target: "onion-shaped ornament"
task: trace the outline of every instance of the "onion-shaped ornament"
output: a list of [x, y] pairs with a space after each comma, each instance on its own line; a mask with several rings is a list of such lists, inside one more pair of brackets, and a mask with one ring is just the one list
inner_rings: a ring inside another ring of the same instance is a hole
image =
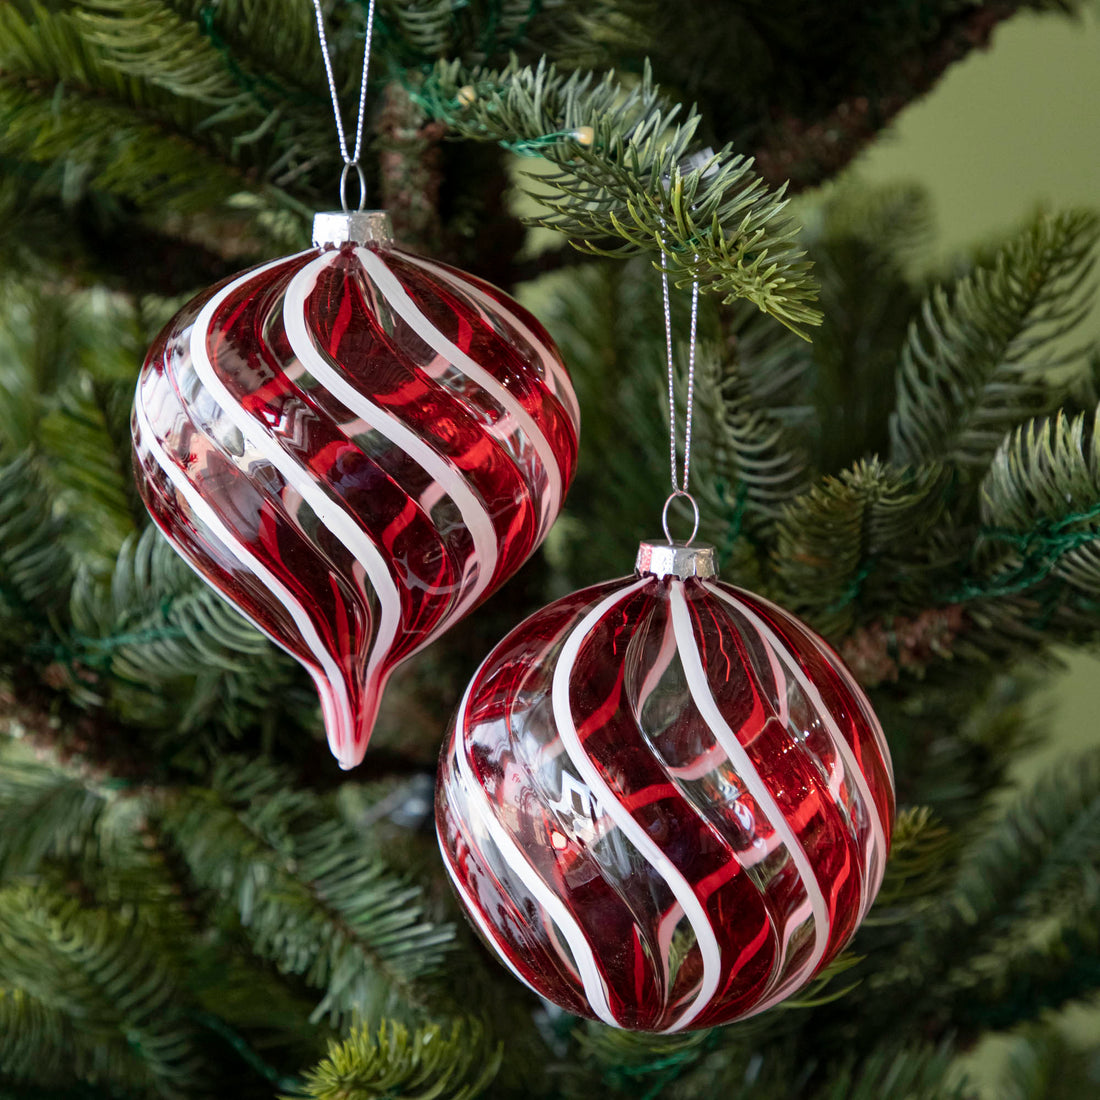
[[527, 619], [495, 648], [472, 679], [444, 746], [437, 792], [437, 827], [444, 861], [465, 911], [489, 947], [529, 987], [566, 1010], [624, 1028], [668, 1032], [718, 1025], [757, 1014], [803, 988], [849, 941], [877, 894], [887, 857], [894, 809], [891, 763], [883, 734], [865, 696], [830, 647], [796, 618], [766, 600], [716, 580], [710, 548], [642, 543], [637, 574], [564, 597]]
[[558, 352], [539, 322], [511, 298], [479, 279], [396, 247], [384, 212], [317, 215], [312, 249], [246, 271], [200, 294], [169, 323], [150, 351], [139, 378], [133, 416], [135, 467], [144, 501], [169, 541], [205, 580], [308, 669], [318, 689], [331, 748], [342, 766], [351, 767], [363, 757], [384, 685], [395, 666], [441, 635], [515, 572], [549, 532], [575, 470], [579, 423], [577, 402]]

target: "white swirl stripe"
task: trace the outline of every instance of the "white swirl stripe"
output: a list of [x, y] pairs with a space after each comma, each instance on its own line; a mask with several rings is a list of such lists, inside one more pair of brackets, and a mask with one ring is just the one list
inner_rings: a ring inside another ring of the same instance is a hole
[[696, 640], [682, 581], [674, 579], [668, 583], [679, 654], [694, 703], [715, 738], [725, 750], [738, 775], [780, 836], [799, 875], [813, 914], [815, 947], [807, 962], [780, 982], [750, 1014], [758, 1012], [782, 999], [791, 988], [802, 984], [821, 962], [828, 947], [830, 924], [827, 902], [811, 862], [797, 836], [733, 730], [724, 719], [711, 692]]
[[[438, 330], [413, 301], [399, 280], [375, 250], [359, 247], [354, 252], [393, 310], [427, 345], [487, 392], [503, 407], [531, 442], [539, 458], [547, 479], [547, 492], [539, 496], [541, 519], [539, 541], [560, 509], [564, 490], [559, 467], [551, 444], [521, 402], [509, 392], [507, 388]], [[497, 426], [499, 431], [504, 421], [498, 421]]]
[[581, 743], [573, 718], [570, 691], [572, 675], [581, 648], [606, 613], [650, 582], [651, 578], [645, 576], [638, 582], [614, 593], [596, 605], [566, 639], [555, 669], [551, 697], [556, 729], [566, 749], [568, 757], [607, 814], [667, 885], [683, 910], [694, 932], [703, 965], [703, 973], [699, 990], [690, 1007], [665, 1031], [671, 1033], [684, 1029], [708, 1006], [717, 990], [721, 975], [721, 949], [707, 913], [691, 884], [623, 805], [592, 762]]
[[340, 252], [329, 251], [301, 270], [289, 284], [285, 297], [284, 316], [285, 329], [293, 352], [306, 371], [367, 426], [384, 437], [415, 460], [439, 485], [455, 504], [473, 541], [474, 554], [466, 569], [479, 569], [477, 579], [457, 606], [417, 646], [422, 649], [450, 627], [454, 616], [464, 614], [473, 607], [485, 592], [493, 576], [498, 558], [497, 538], [492, 520], [484, 504], [467, 483], [465, 473], [391, 413], [371, 400], [331, 366], [318, 348], [306, 322], [308, 301], [322, 272], [340, 257]]
[[[219, 377], [211, 359], [208, 344], [213, 319], [223, 302], [244, 285], [275, 267], [288, 264], [287, 258], [245, 273], [227, 285], [205, 304], [193, 326], [190, 339], [191, 361], [198, 377], [226, 416], [242, 433], [250, 445], [269, 462], [310, 507], [318, 519], [363, 567], [377, 598], [379, 609], [377, 627], [364, 679], [369, 693], [380, 694], [384, 673], [380, 667], [400, 628], [400, 602], [397, 588], [384, 557], [353, 516], [315, 478], [312, 473], [284, 448], [263, 423], [242, 407]], [[350, 737], [351, 744], [331, 743], [332, 750], [342, 767], [353, 767], [362, 756]], [[354, 725], [347, 732], [354, 733]]]
[[[191, 511], [241, 565], [264, 583], [291, 617], [303, 641], [314, 656], [320, 669], [307, 665], [321, 699], [326, 714], [332, 714], [335, 725], [354, 729], [356, 717], [347, 694], [342, 674], [317, 632], [307, 612], [291, 591], [258, 559], [251, 553], [243, 542], [220, 518], [181, 469], [164, 450], [151, 425], [143, 401], [135, 402], [135, 414], [143, 442], [161, 469], [187, 503]], [[238, 607], [239, 611], [263, 633], [292, 656], [298, 657], [278, 639]], [[168, 541], [186, 562], [205, 580], [187, 555], [181, 553], [174, 540]]]
[[[610, 1026], [618, 1026], [609, 1004], [603, 978], [585, 933], [560, 898], [542, 878], [525, 853], [496, 818], [495, 809], [472, 770], [468, 755], [470, 744], [460, 745], [456, 752], [457, 767], [468, 811], [496, 846], [506, 866], [517, 876], [562, 932], [577, 964], [586, 998], [598, 1017]], [[479, 677], [480, 671], [472, 679], [464, 696], [455, 720], [455, 727], [460, 736], [466, 727], [466, 718], [471, 692]]]
[[787, 647], [765, 622], [756, 615], [749, 607], [715, 585], [704, 581], [707, 590], [743, 615], [760, 633], [790, 672], [824, 724], [835, 750], [843, 761], [845, 772], [854, 781], [870, 824], [870, 837], [866, 849], [867, 866], [870, 872], [870, 884], [860, 881], [861, 898], [859, 916], [860, 922], [868, 911], [881, 883], [884, 872], [887, 843], [885, 833], [869, 783], [852, 750], [816, 686], [805, 673]]
[[555, 381], [555, 395], [563, 404], [575, 426], [580, 423], [580, 408], [570, 378], [555, 355], [546, 348], [545, 341], [536, 336], [525, 322], [510, 310], [503, 301], [492, 298], [471, 282], [461, 281], [446, 267], [426, 258], [401, 252], [402, 259], [423, 270], [441, 281], [445, 281], [458, 293], [469, 297], [490, 314], [495, 313], [507, 321], [532, 348], [538, 351], [545, 370]]

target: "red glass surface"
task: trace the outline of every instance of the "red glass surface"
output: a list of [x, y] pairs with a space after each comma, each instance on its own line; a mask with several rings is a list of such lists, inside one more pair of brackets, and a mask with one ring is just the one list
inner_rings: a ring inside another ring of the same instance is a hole
[[474, 676], [444, 746], [437, 792], [437, 826], [445, 864], [474, 927], [513, 973], [538, 993], [568, 1010], [629, 1029], [672, 1031], [716, 1025], [758, 1013], [803, 987], [848, 942], [879, 889], [889, 845], [895, 798], [888, 749], [867, 699], [826, 643], [788, 613], [760, 598], [716, 581], [647, 578], [622, 579], [568, 596], [530, 617], [498, 645]]
[[146, 505], [163, 532], [196, 571], [309, 670], [318, 688], [331, 748], [345, 768], [361, 761], [387, 678], [397, 664], [439, 636], [514, 573], [548, 533], [575, 470], [579, 422], [576, 400], [558, 352], [537, 319], [501, 292], [470, 276], [392, 246], [315, 249], [244, 272], [203, 293], [174, 317], [151, 349], [138, 382], [133, 421], [135, 468]]

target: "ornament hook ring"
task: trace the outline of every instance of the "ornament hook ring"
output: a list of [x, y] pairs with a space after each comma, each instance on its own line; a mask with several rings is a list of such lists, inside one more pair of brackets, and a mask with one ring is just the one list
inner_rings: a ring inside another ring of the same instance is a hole
[[357, 160], [353, 161], [349, 160], [345, 162], [340, 178], [340, 196], [341, 206], [344, 213], [350, 213], [347, 198], [347, 183], [350, 171], [353, 167], [357, 174], [359, 187], [359, 201], [356, 211], [363, 212], [366, 202], [366, 177], [363, 169]]
[[699, 507], [694, 497], [687, 490], [676, 489], [670, 494], [665, 503], [662, 512], [662, 527], [669, 545], [673, 545], [674, 541], [669, 530], [669, 507], [676, 498], [685, 498], [690, 503], [693, 513], [693, 527], [690, 535], [685, 541], [685, 545], [690, 545], [698, 532], [700, 517]]

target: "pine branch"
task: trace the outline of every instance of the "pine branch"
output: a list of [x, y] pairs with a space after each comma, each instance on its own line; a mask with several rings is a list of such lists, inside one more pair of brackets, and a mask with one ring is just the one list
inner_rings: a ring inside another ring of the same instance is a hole
[[944, 901], [945, 910], [931, 919], [947, 920], [943, 935], [950, 942], [965, 935], [969, 951], [975, 953], [1019, 920], [1049, 913], [1059, 898], [1080, 890], [1081, 877], [1100, 857], [1100, 751], [1082, 754], [1044, 777], [1022, 798], [1016, 802], [976, 848], [967, 854], [950, 895]]
[[86, 41], [101, 48], [107, 62], [121, 73], [141, 77], [177, 96], [224, 109], [234, 107], [239, 111], [258, 113], [259, 104], [246, 95], [227, 69], [224, 58], [194, 23], [184, 19], [168, 4], [155, 0], [86, 0], [74, 13]]
[[106, 663], [115, 677], [151, 686], [182, 677], [199, 675], [214, 667], [229, 671], [251, 669], [259, 656], [265, 664], [271, 661], [271, 647], [267, 639], [209, 587], [199, 581], [155, 528], [147, 527], [140, 537], [130, 537], [120, 550], [109, 585], [98, 584], [87, 572], [79, 576], [72, 596], [73, 622], [80, 659], [93, 664]]
[[1100, 431], [1100, 409], [1090, 417], [1082, 415], [1069, 419], [1060, 413], [1051, 421], [1032, 421], [1013, 432], [998, 450], [981, 487], [982, 520], [986, 527], [986, 573], [993, 588], [1021, 580], [1042, 581], [1048, 576], [1061, 577], [1088, 596], [1100, 596]]
[[[382, 48], [396, 67], [408, 70], [444, 58], [460, 59], [465, 64], [483, 64], [518, 51], [526, 57], [548, 56], [575, 67], [606, 63], [611, 48], [642, 47], [653, 10], [652, 0], [432, 0], [414, 0], [400, 4], [395, 0], [383, 0], [376, 16], [376, 28]], [[365, 8], [365, 0], [357, 0]]]
[[1075, 355], [1059, 350], [1055, 342], [1073, 330], [1089, 309], [1094, 288], [1088, 280], [1094, 264], [1092, 253], [1100, 234], [1100, 218], [1079, 211], [1054, 217], [1043, 216], [996, 255], [992, 262], [960, 281], [951, 294], [939, 287], [924, 303], [921, 323], [912, 325], [899, 370], [897, 408], [891, 420], [892, 455], [898, 462], [949, 461], [969, 475], [981, 474], [1008, 431], [1025, 419], [1054, 410], [1061, 394], [1049, 375], [1072, 360]]
[[[11, 991], [0, 999], [0, 1012], [14, 1015], [15, 1033], [0, 1028], [0, 1043], [8, 1036], [14, 1066], [30, 1063], [35, 1081], [52, 1070], [62, 1079], [98, 1081], [102, 1076], [148, 1095], [183, 1098], [205, 1083], [194, 1029], [184, 1019], [184, 1002], [167, 972], [143, 943], [122, 923], [102, 910], [83, 910], [75, 899], [65, 899], [41, 887], [10, 886], [0, 892], [0, 922], [6, 933], [0, 940], [0, 987]], [[31, 1024], [34, 1014], [45, 1030], [23, 1030], [18, 1023]]]
[[[1067, 974], [1060, 941], [1088, 936], [1099, 883], [1093, 870], [1100, 851], [1100, 753], [1093, 751], [1045, 777], [1005, 812], [963, 857], [950, 889], [909, 928], [909, 935], [877, 982], [877, 995], [892, 1003], [902, 998], [911, 1017], [941, 1031], [965, 1019], [976, 999], [983, 1000], [992, 1014], [1004, 990], [1018, 980], [1027, 986], [1034, 978], [1035, 1004], [1057, 989], [1067, 996], [1077, 995], [1068, 990], [1089, 988], [1087, 981], [1078, 987]], [[1036, 944], [1041, 920], [1052, 926], [1045, 946]], [[1006, 972], [1005, 956], [1015, 958], [1020, 965]]]
[[1065, 919], [1037, 945], [1018, 945], [988, 968], [985, 982], [967, 982], [951, 1003], [953, 1023], [974, 1027], [1003, 1029], [1038, 1018], [1044, 1012], [1061, 1008], [1071, 1001], [1092, 995], [1100, 984], [1100, 927], [1096, 920], [1096, 892], [1078, 912]]
[[588, 1022], [575, 1029], [576, 1063], [567, 1074], [571, 1079], [568, 1096], [591, 1095], [593, 1079], [598, 1079], [605, 1090], [609, 1088], [614, 1096], [649, 1097], [661, 1096], [672, 1083], [689, 1072], [716, 1046], [721, 1033], [713, 1029], [674, 1035], [651, 1034], [619, 1030]]
[[[252, 5], [190, 3], [186, 0], [94, 0], [76, 12], [84, 42], [110, 68], [148, 87], [167, 90], [174, 113], [182, 106], [204, 108], [190, 131], [206, 141], [229, 163], [253, 163], [260, 177], [282, 186], [299, 180], [320, 162], [332, 166], [333, 152], [326, 123], [328, 114], [320, 57], [308, 7], [285, 14], [302, 27], [308, 54], [312, 63], [306, 68], [273, 69], [257, 65], [249, 55], [256, 47], [255, 41], [237, 43], [243, 50], [232, 49], [214, 26], [229, 8], [246, 8]], [[350, 32], [339, 19], [332, 32], [337, 44]], [[261, 21], [238, 10], [237, 17], [252, 26]], [[289, 21], [279, 28], [289, 34]]]
[[964, 1082], [952, 1082], [954, 1051], [948, 1043], [938, 1047], [920, 1046], [899, 1049], [889, 1046], [874, 1050], [864, 1058], [851, 1060], [818, 1092], [814, 1093], [815, 1100], [877, 1100], [887, 1097], [909, 1100], [964, 1100], [972, 1096]]
[[78, 574], [71, 595], [72, 628], [62, 638], [58, 653], [70, 671], [64, 682], [75, 702], [84, 707], [108, 707], [130, 726], [159, 732], [152, 744], [180, 765], [189, 757], [197, 764], [209, 753], [261, 728], [267, 745], [299, 736], [299, 729], [316, 727], [316, 697], [295, 662], [280, 652], [216, 592], [200, 581], [152, 526], [123, 545], [110, 578], [97, 577], [85, 567]]
[[[214, 6], [207, 0], [171, 0], [165, 6], [177, 11], [199, 29], [215, 50], [221, 53], [238, 82], [247, 90], [266, 96], [284, 95], [297, 101], [311, 100], [322, 112], [326, 105], [323, 64], [315, 28], [312, 5], [290, 0], [222, 0]], [[351, 5], [341, 5], [330, 17], [331, 42], [341, 90], [347, 93], [358, 76], [354, 60], [345, 65], [345, 47], [361, 29], [361, 21], [341, 17], [333, 23], [332, 18]], [[269, 74], [276, 74], [279, 82], [286, 82], [285, 86], [277, 85]]]
[[81, 1090], [72, 1093], [57, 1091], [76, 1082], [107, 1077], [121, 1085], [141, 1085], [146, 1083], [143, 1067], [133, 1065], [133, 1057], [120, 1037], [105, 1036], [100, 1029], [80, 1026], [81, 1021], [19, 989], [0, 987], [0, 1097], [23, 1100], [24, 1090], [10, 1091], [6, 1085], [12, 1082], [31, 1082], [40, 1087], [26, 1090], [29, 1095], [57, 1100], [69, 1096], [85, 1097], [89, 1094]]
[[865, 926], [890, 925], [910, 920], [915, 912], [930, 904], [947, 879], [953, 856], [957, 850], [958, 840], [937, 818], [928, 806], [918, 806], [901, 811], [897, 816], [892, 834], [890, 856], [883, 882], [871, 912], [865, 920]]
[[89, 186], [131, 202], [144, 209], [188, 213], [219, 207], [232, 195], [251, 186], [243, 176], [207, 154], [206, 150], [182, 137], [168, 133], [156, 123], [137, 121], [129, 108], [97, 100], [59, 83], [43, 86], [40, 82], [19, 86], [10, 82], [0, 87], [0, 154], [60, 168], [70, 163]]
[[[724, 356], [719, 348], [705, 343], [698, 348], [696, 364], [696, 412], [693, 431], [694, 449], [704, 494], [712, 492], [717, 483], [725, 488], [727, 498], [734, 495], [733, 486], [744, 494], [747, 519], [765, 524], [779, 515], [784, 505], [807, 488], [808, 457], [791, 431], [789, 409], [776, 408], [771, 394], [759, 395], [761, 377], [768, 378], [778, 391], [792, 380], [774, 369], [775, 363], [754, 362], [747, 354], [752, 349], [739, 340], [737, 359]], [[796, 374], [804, 368], [804, 362], [794, 361]]]
[[[5, 272], [27, 284], [41, 284], [55, 288], [61, 272], [66, 288], [103, 287], [126, 294], [139, 292], [170, 299], [201, 286], [214, 284], [257, 257], [242, 253], [237, 241], [225, 233], [215, 241], [187, 240], [168, 232], [153, 213], [145, 221], [132, 210], [123, 208], [112, 196], [87, 187], [78, 201], [63, 204], [58, 201], [66, 184], [65, 174], [53, 171], [53, 167], [8, 160], [1, 168], [8, 173], [0, 181], [0, 264]], [[61, 303], [55, 294], [48, 299], [56, 305]]]
[[39, 429], [40, 443], [47, 461], [43, 464], [60, 514], [67, 518], [72, 550], [93, 572], [109, 572], [127, 538], [133, 537], [145, 521], [144, 508], [139, 512], [133, 488], [128, 430], [120, 431], [119, 410], [128, 408], [132, 386], [96, 383], [87, 375], [73, 379], [55, 395], [50, 412], [44, 418]]
[[842, 634], [853, 624], [856, 603], [869, 617], [885, 603], [893, 608], [920, 607], [927, 598], [926, 563], [920, 558], [930, 535], [942, 518], [944, 509], [944, 471], [933, 466], [899, 470], [876, 459], [858, 463], [837, 478], [825, 478], [786, 506], [778, 522], [771, 566], [781, 599], [828, 636]]
[[346, 1019], [378, 1009], [393, 988], [407, 999], [417, 1001], [416, 981], [438, 966], [453, 935], [451, 927], [431, 923], [423, 917], [420, 890], [401, 881], [364, 853], [357, 833], [325, 813], [318, 798], [290, 786], [285, 775], [263, 763], [223, 757], [207, 788], [188, 788], [165, 808], [165, 827], [178, 845], [197, 885], [215, 893], [238, 917], [255, 952], [324, 992], [313, 1018]]
[[[730, 302], [743, 297], [796, 332], [820, 322], [820, 313], [810, 304], [815, 295], [808, 264], [794, 242], [795, 230], [783, 216], [783, 193], [771, 194], [751, 172], [750, 163], [727, 146], [696, 169], [681, 171], [680, 164], [689, 151], [700, 117], [691, 111], [676, 125], [681, 107], [664, 102], [647, 69], [638, 85], [628, 90], [610, 74], [599, 81], [592, 73], [565, 75], [542, 63], [535, 69], [512, 65], [501, 71], [462, 68], [459, 64], [440, 63], [414, 94], [426, 111], [464, 139], [497, 142], [544, 157], [556, 170], [533, 177], [536, 198], [548, 212], [532, 220], [564, 233], [584, 251], [619, 256], [665, 254], [671, 275], [681, 287], [697, 280], [703, 290]], [[599, 244], [609, 237], [618, 241], [612, 249]]]
[[[576, 588], [630, 570], [631, 541], [651, 537], [659, 528], [661, 503], [667, 494], [668, 458], [665, 447], [656, 445], [667, 433], [661, 375], [653, 366], [663, 360], [663, 340], [659, 283], [648, 263], [637, 259], [622, 264], [590, 260], [575, 270], [554, 273], [527, 290], [526, 297], [552, 334], [570, 368], [585, 424], [586, 460], [581, 463], [564, 511], [545, 542], [543, 553], [568, 588]], [[702, 333], [711, 333], [709, 304], [703, 300], [700, 319]], [[604, 521], [610, 513], [617, 517], [613, 527]]]
[[49, 621], [65, 603], [73, 568], [66, 548], [65, 525], [54, 515], [49, 494], [30, 453], [25, 452], [0, 468], [0, 618], [5, 630], [15, 630], [16, 636], [26, 639], [36, 626]]
[[76, 775], [35, 760], [15, 742], [0, 741], [0, 882], [37, 871], [44, 860], [66, 860], [73, 855], [83, 861], [91, 847], [106, 806], [106, 795]]
[[805, 238], [820, 287], [824, 321], [811, 347], [813, 384], [804, 398], [815, 410], [808, 431], [815, 470], [832, 474], [871, 454], [886, 455], [889, 449], [888, 419], [894, 407], [897, 352], [919, 302], [910, 271], [930, 237], [931, 215], [928, 195], [921, 188], [900, 185], [871, 187], [848, 184], [832, 189], [825, 200], [811, 208], [810, 229]]
[[500, 1044], [493, 1045], [475, 1019], [454, 1021], [449, 1034], [441, 1024], [423, 1025], [411, 1033], [401, 1023], [381, 1023], [376, 1031], [365, 1026], [355, 1027], [342, 1042], [330, 1042], [327, 1056], [307, 1075], [302, 1095], [315, 1100], [377, 1100], [398, 1095], [406, 1100], [469, 1100], [486, 1095], [500, 1068], [504, 1050]]
[[186, 212], [216, 207], [230, 195], [250, 186], [244, 176], [199, 145], [191, 136], [203, 116], [182, 106], [185, 102], [117, 71], [84, 38], [73, 14], [50, 11], [31, 4], [32, 21], [25, 21], [13, 5], [0, 12], [0, 154], [25, 161], [70, 166], [71, 184], [91, 186], [149, 208]]

